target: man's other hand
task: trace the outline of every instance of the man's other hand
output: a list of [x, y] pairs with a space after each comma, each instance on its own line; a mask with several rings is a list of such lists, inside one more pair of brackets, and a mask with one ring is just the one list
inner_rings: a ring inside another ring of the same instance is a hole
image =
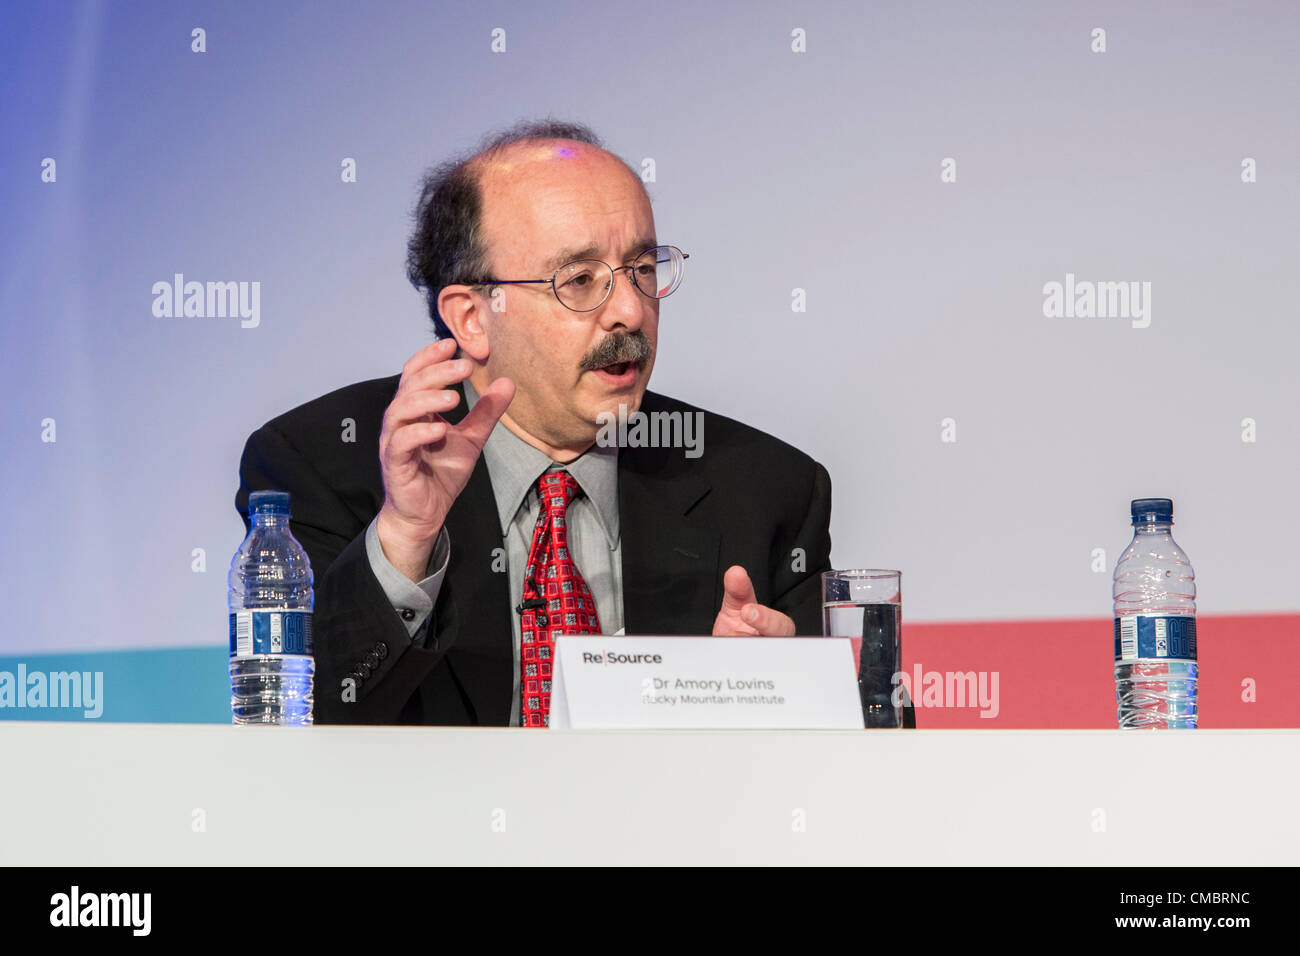
[[794, 636], [796, 632], [795, 624], [790, 617], [771, 608], [758, 604], [751, 580], [743, 567], [736, 565], [727, 569], [724, 575], [724, 598], [713, 627], [713, 636]]

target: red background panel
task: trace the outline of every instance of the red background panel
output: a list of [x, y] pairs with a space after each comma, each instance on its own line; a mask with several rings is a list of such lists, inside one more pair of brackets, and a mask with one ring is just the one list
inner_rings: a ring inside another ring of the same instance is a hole
[[[979, 706], [917, 707], [917, 728], [1047, 729], [1113, 728], [1117, 727], [1113, 675], [1113, 620], [1107, 619], [950, 623], [902, 623], [903, 667], [910, 675], [919, 663], [925, 672], [998, 672], [998, 714], [981, 718]], [[1228, 616], [1197, 615], [1198, 636], [1200, 728], [1300, 728], [1300, 613]], [[1244, 700], [1246, 679], [1254, 681], [1254, 702]]]

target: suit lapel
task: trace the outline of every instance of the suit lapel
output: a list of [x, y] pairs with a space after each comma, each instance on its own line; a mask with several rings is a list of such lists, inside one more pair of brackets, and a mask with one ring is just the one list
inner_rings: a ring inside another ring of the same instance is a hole
[[702, 475], [687, 470], [681, 448], [622, 448], [619, 459], [619, 500], [625, 632], [629, 634], [660, 634], [709, 635], [721, 601], [721, 577], [718, 565], [720, 539], [716, 530], [698, 526], [689, 516], [691, 509], [709, 492], [710, 486]]
[[[447, 522], [451, 553], [448, 569], [435, 611], [435, 626], [440, 648], [448, 649], [446, 660], [465, 694], [475, 724], [507, 726], [512, 706], [513, 636], [508, 576], [496, 550], [503, 547], [495, 498], [485, 459], [480, 455], [470, 479], [449, 512]], [[456, 386], [463, 402], [444, 418], [453, 424], [460, 422], [466, 412], [462, 386]], [[436, 708], [436, 702], [426, 700], [426, 710]]]

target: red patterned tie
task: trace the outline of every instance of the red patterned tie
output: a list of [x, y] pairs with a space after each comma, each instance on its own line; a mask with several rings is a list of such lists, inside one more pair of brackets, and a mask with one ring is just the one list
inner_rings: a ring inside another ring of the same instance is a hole
[[521, 628], [521, 725], [527, 727], [547, 727], [549, 717], [554, 639], [560, 635], [597, 634], [601, 631], [594, 600], [567, 547], [566, 508], [579, 489], [576, 479], [565, 471], [543, 473], [536, 482], [541, 505], [525, 570]]

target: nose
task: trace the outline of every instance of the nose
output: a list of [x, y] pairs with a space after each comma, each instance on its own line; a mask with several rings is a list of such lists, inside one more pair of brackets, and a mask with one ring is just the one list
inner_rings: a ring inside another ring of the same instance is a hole
[[612, 331], [621, 328], [627, 331], [635, 331], [640, 329], [657, 306], [659, 302], [639, 291], [635, 286], [629, 269], [625, 268], [616, 272], [613, 287], [608, 298], [597, 311], [597, 321], [604, 331]]

